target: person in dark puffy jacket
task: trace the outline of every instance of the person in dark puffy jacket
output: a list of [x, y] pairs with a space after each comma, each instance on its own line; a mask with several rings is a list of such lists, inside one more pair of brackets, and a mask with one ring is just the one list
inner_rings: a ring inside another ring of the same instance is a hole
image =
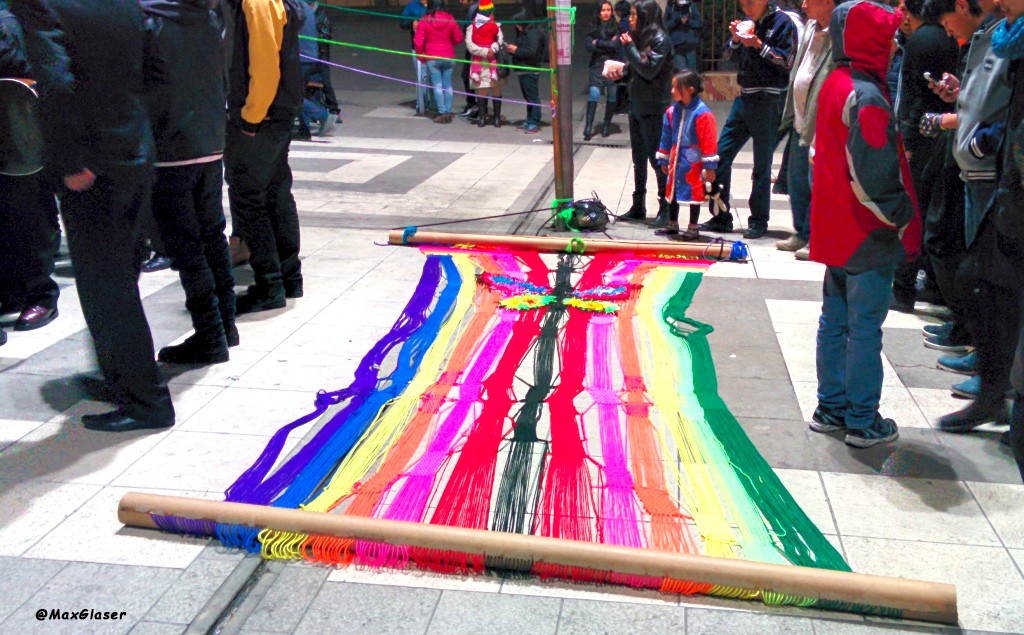
[[[523, 3], [522, 9], [513, 16], [515, 32], [515, 42], [507, 45], [507, 50], [511, 54], [513, 65], [536, 68], [545, 66], [545, 60], [547, 33], [542, 24], [535, 21], [537, 17], [531, 0]], [[524, 99], [528, 102], [526, 119], [523, 124], [523, 131], [527, 134], [539, 134], [541, 118], [539, 84], [541, 72], [517, 69], [516, 72]]]
[[836, 6], [829, 22], [834, 68], [820, 89], [815, 131], [811, 209], [810, 259], [826, 265], [816, 351], [818, 404], [809, 427], [821, 433], [844, 432], [846, 444], [860, 449], [895, 440], [899, 434], [895, 422], [878, 414], [883, 379], [881, 326], [888, 312], [895, 267], [915, 256], [920, 247], [921, 224], [907, 160], [885, 83], [886, 72], [894, 50], [893, 37], [902, 16], [890, 7], [866, 0], [856, 0]]
[[222, 162], [225, 134], [223, 65], [221, 55], [221, 25], [207, 0], [140, 0], [153, 46], [163, 61], [164, 82], [147, 94], [147, 104], [156, 145], [156, 177], [153, 193], [153, 214], [173, 268], [178, 271], [195, 333], [178, 345], [161, 348], [157, 358], [165, 363], [202, 364], [227, 362], [228, 346], [240, 343], [235, 323], [234, 281], [225, 231], [226, 224], [222, 204]]
[[620, 36], [626, 63], [625, 74], [628, 78], [630, 98], [629, 126], [634, 176], [634, 186], [631, 209], [621, 218], [631, 221], [645, 221], [648, 165], [655, 171], [659, 204], [659, 210], [656, 224], [667, 226], [669, 202], [665, 198], [667, 177], [657, 165], [656, 156], [660, 140], [662, 117], [671, 100], [670, 85], [672, 76], [670, 39], [662, 27], [662, 11], [654, 0], [638, 0], [630, 9], [630, 32]]
[[[425, 63], [427, 75], [432, 87], [438, 114], [433, 119], [434, 123], [448, 124], [452, 122], [453, 116], [451, 111], [453, 99], [452, 78], [454, 67], [455, 45], [464, 41], [463, 32], [452, 15], [445, 11], [445, 0], [430, 0], [426, 14], [418, 23], [414, 37], [414, 49]], [[444, 59], [431, 59], [435, 57]]]
[[615, 16], [611, 0], [605, 0], [601, 3], [584, 43], [585, 47], [591, 54], [589, 65], [589, 89], [584, 132], [584, 138], [589, 141], [593, 135], [593, 127], [598, 104], [603, 91], [606, 97], [606, 105], [601, 132], [602, 137], [608, 137], [610, 133], [610, 123], [616, 109], [616, 83], [603, 77], [602, 73], [606, 60], [622, 61], [621, 44], [619, 40], [620, 28]]
[[666, 4], [664, 26], [670, 37], [673, 47], [673, 64], [676, 70], [680, 71], [685, 69], [697, 71], [697, 59], [701, 41], [702, 19], [697, 3], [692, 0], [668, 0]]

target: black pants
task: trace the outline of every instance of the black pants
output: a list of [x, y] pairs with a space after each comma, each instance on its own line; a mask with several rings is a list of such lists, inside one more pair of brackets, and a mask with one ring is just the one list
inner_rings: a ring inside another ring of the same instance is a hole
[[946, 162], [938, 170], [925, 218], [925, 229], [924, 248], [931, 262], [935, 279], [943, 298], [952, 312], [955, 328], [950, 336], [953, 342], [968, 343], [970, 338], [967, 332], [963, 302], [957, 290], [956, 279], [957, 271], [964, 258], [966, 252], [964, 233], [965, 220], [964, 213], [965, 190], [959, 175], [960, 169], [949, 155], [949, 139], [941, 141], [936, 147], [936, 155], [944, 157]]
[[[911, 154], [909, 162], [913, 185], [922, 219], [924, 222], [936, 182], [940, 174], [944, 156], [936, 156], [936, 150], [939, 145], [936, 140], [926, 138], [915, 142], [914, 147], [907, 147]], [[934, 270], [929, 258], [923, 249], [924, 235], [922, 231], [921, 255], [914, 260], [900, 265], [896, 271], [893, 284], [893, 294], [896, 299], [903, 302], [913, 304], [917, 291], [916, 286], [917, 274], [920, 269], [924, 269], [928, 276], [928, 284], [937, 287]]]
[[138, 289], [138, 280], [140, 269], [138, 224], [141, 210], [148, 206], [151, 194], [152, 168], [148, 165], [124, 165], [105, 169], [99, 173], [93, 187], [82, 193], [67, 192], [61, 196], [61, 205], [80, 302], [87, 325], [94, 342], [100, 368], [117, 404], [128, 414], [137, 418], [164, 422], [175, 417], [170, 394], [155, 361], [153, 341]]
[[174, 269], [178, 271], [186, 298], [186, 307], [190, 312], [197, 334], [218, 332], [222, 326], [227, 329], [234, 321], [234, 281], [225, 231], [226, 224], [222, 204], [222, 162], [218, 160], [211, 162], [184, 166], [157, 168], [153, 196], [153, 213]]
[[0, 250], [4, 263], [0, 267], [0, 303], [13, 307], [38, 305], [53, 309], [57, 306], [59, 288], [53, 280], [55, 241], [59, 229], [55, 196], [43, 186], [42, 178], [37, 174], [19, 177], [0, 175]]
[[229, 200], [233, 223], [251, 252], [249, 263], [254, 271], [257, 291], [274, 296], [282, 295], [285, 286], [301, 285], [302, 279], [299, 259], [300, 233], [296, 205], [291, 193], [292, 175], [288, 162], [292, 122], [288, 121], [263, 122], [255, 137], [246, 136], [235, 124], [228, 123], [224, 158], [226, 179], [229, 186]]
[[[331, 67], [327, 64], [322, 64], [322, 78], [324, 103], [330, 113], [336, 115], [340, 114], [340, 108], [333, 86], [331, 76]], [[324, 58], [327, 62], [330, 58]]]
[[[1015, 392], [1015, 397], [1011, 419], [1010, 436], [1010, 442], [1023, 481], [1024, 479], [1024, 323], [1022, 323], [1011, 374], [1011, 382]], [[1019, 299], [1024, 300], [1024, 295]]]
[[539, 73], [519, 73], [518, 76], [521, 90], [524, 100], [530, 104], [527, 108], [526, 123], [534, 125], [538, 125], [541, 120], [540, 98], [539, 91]]
[[477, 106], [477, 100], [474, 95], [475, 91], [471, 88], [470, 81], [470, 66], [469, 61], [472, 59], [468, 51], [465, 55], [466, 63], [461, 64], [461, 76], [464, 88], [464, 92], [467, 93], [466, 100], [467, 107]]
[[629, 128], [634, 176], [634, 204], [638, 199], [641, 203], [647, 191], [648, 164], [654, 170], [656, 177], [658, 198], [663, 200], [666, 189], [667, 177], [658, 166], [656, 162], [656, 155], [660, 141], [662, 120], [662, 115], [638, 115], [632, 109], [629, 113]]
[[721, 189], [721, 200], [731, 209], [730, 195], [733, 161], [748, 140], [753, 140], [754, 166], [752, 174], [752, 190], [748, 201], [751, 215], [749, 223], [751, 227], [767, 227], [770, 217], [771, 171], [773, 155], [779, 140], [779, 128], [784, 102], [784, 95], [756, 94], [743, 95], [734, 101], [730, 112], [720, 133], [718, 143], [719, 164], [716, 173], [716, 183]]
[[981, 380], [981, 395], [978, 400], [1001, 401], [1008, 386], [1021, 323], [1019, 274], [1024, 268], [1024, 260], [1019, 255], [1001, 248], [1001, 238], [997, 233], [990, 214], [984, 221], [957, 274], [957, 285], [960, 290], [969, 331], [978, 354], [978, 374]]

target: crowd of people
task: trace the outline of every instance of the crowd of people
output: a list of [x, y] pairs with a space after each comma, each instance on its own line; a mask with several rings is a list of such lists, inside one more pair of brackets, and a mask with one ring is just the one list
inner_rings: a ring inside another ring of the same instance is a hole
[[[1011, 425], [1001, 440], [1012, 447], [1024, 473], [1024, 340], [1020, 315], [1024, 273], [1024, 32], [1024, 0], [900, 0], [898, 8], [870, 0], [804, 0], [800, 17], [768, 0], [738, 0], [743, 16], [730, 22], [724, 55], [735, 63], [740, 92], [720, 129], [703, 99], [699, 62], [701, 14], [694, 2], [670, 0], [664, 12], [655, 0], [601, 1], [583, 43], [590, 55], [584, 136], [608, 135], [611, 116], [626, 108], [635, 178], [632, 204], [624, 220], [646, 222], [648, 167], [654, 171], [660, 208], [652, 224], [667, 237], [690, 240], [733, 230], [735, 215], [730, 199], [733, 162], [749, 140], [754, 158], [746, 239], [761, 238], [769, 227], [773, 152], [785, 148], [775, 189], [789, 195], [794, 232], [775, 247], [827, 265], [817, 340], [818, 405], [809, 426], [819, 433], [842, 433], [847, 444], [861, 449], [898, 438], [897, 422], [880, 414], [882, 323], [890, 310], [911, 311], [920, 298], [948, 307], [948, 321], [926, 327], [924, 345], [944, 353], [937, 367], [969, 377], [951, 388], [969, 402], [937, 423], [942, 431], [964, 433], [990, 422]], [[15, 330], [41, 328], [57, 317], [57, 288], [51, 277], [58, 236], [56, 191], [86, 322], [95, 343], [111, 412], [84, 418], [89, 428], [114, 431], [173, 426], [173, 405], [156, 362], [202, 364], [224, 362], [240, 338], [235, 315], [280, 308], [303, 293], [299, 232], [288, 154], [297, 119], [301, 138], [318, 119], [323, 134], [341, 114], [323, 61], [329, 58], [330, 23], [312, 0], [115, 0], [95, 5], [67, 0], [0, 0], [0, 77], [34, 79], [45, 151], [43, 170], [1, 175], [0, 223], [18, 222], [18, 244], [4, 245], [16, 266], [3, 268], [2, 306], [20, 311]], [[522, 129], [531, 134], [540, 127], [539, 72], [548, 46], [543, 6], [530, 0], [518, 5], [509, 42], [491, 0], [463, 1], [465, 20], [455, 20], [441, 0], [413, 0], [403, 10], [417, 76], [417, 111], [442, 124], [452, 122], [454, 62], [462, 61], [467, 117], [480, 126], [502, 126], [502, 88], [513, 65], [528, 106]], [[136, 285], [141, 264], [139, 230], [147, 221], [181, 279], [195, 332], [180, 344], [155, 351]], [[232, 244], [243, 245], [256, 282], [237, 298], [221, 200], [222, 180], [226, 180], [233, 221]], [[690, 211], [684, 227], [678, 216], [682, 204]], [[712, 218], [699, 223], [706, 202]]]

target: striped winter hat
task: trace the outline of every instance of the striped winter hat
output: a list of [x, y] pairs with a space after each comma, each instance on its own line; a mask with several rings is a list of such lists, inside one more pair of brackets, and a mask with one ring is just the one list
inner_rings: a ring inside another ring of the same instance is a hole
[[493, 0], [481, 0], [478, 6], [478, 10], [480, 13], [489, 14], [493, 12], [494, 8]]

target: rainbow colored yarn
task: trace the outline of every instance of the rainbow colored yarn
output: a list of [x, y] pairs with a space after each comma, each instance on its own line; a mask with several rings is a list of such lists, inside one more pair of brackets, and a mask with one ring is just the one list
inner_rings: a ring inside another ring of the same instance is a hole
[[[423, 275], [407, 307], [389, 333], [365, 356], [350, 387], [318, 395], [314, 412], [282, 428], [253, 466], [228, 489], [228, 500], [453, 526], [850, 571], [842, 557], [802, 511], [719, 398], [707, 336], [713, 329], [685, 314], [710, 261], [611, 254], [549, 256], [519, 251], [488, 251], [460, 246], [452, 248], [428, 247]], [[170, 530], [218, 535], [227, 544], [261, 552], [266, 558], [299, 558], [336, 565], [414, 566], [444, 572], [484, 572], [501, 568], [483, 557], [272, 530], [201, 526], [170, 517], [159, 522]], [[771, 604], [815, 605], [812, 599], [677, 580], [535, 565], [527, 574], [615, 583], [679, 593], [755, 598]], [[331, 416], [300, 449], [275, 469], [288, 433], [330, 411]]]

